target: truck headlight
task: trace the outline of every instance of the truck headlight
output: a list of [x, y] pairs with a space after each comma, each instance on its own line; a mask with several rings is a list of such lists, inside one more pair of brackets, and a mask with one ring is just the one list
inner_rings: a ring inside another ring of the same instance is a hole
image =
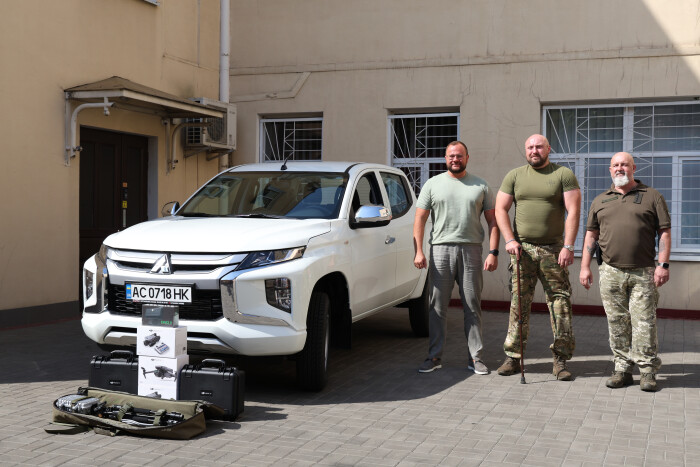
[[269, 279], [265, 280], [265, 293], [268, 304], [291, 314], [291, 281], [287, 278], [277, 278], [275, 279]]
[[85, 264], [83, 271], [83, 287], [84, 307], [83, 311], [86, 313], [100, 313], [104, 311], [107, 305], [108, 287], [107, 289], [108, 274], [106, 262], [110, 249], [103, 244], [98, 253], [88, 260]]
[[300, 258], [302, 257], [306, 247], [297, 247], [288, 249], [265, 251], [253, 252], [249, 253], [246, 257], [240, 264], [236, 270], [240, 270], [264, 266], [288, 261]]
[[84, 276], [85, 298], [86, 300], [93, 296], [94, 289], [94, 275], [89, 269], [83, 268]]

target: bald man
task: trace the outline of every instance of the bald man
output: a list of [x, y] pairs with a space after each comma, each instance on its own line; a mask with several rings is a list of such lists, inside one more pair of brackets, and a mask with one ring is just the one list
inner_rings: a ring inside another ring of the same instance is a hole
[[[511, 170], [505, 177], [497, 194], [495, 212], [498, 226], [505, 241], [505, 247], [511, 258], [510, 268], [512, 272], [511, 287], [512, 295], [508, 330], [504, 344], [506, 359], [497, 371], [499, 375], [507, 376], [521, 372], [520, 359], [527, 342], [530, 310], [538, 278], [542, 284], [549, 311], [554, 340], [550, 348], [553, 354], [553, 374], [559, 380], [568, 381], [572, 379], [572, 374], [566, 366], [566, 361], [572, 358], [575, 342], [572, 326], [571, 298], [571, 287], [567, 268], [574, 262], [574, 242], [578, 231], [581, 196], [577, 179], [570, 169], [549, 161], [550, 145], [544, 136], [536, 134], [528, 138], [525, 143], [527, 165]], [[508, 212], [513, 204], [516, 208], [512, 229]], [[520, 301], [523, 318], [521, 339], [519, 325], [519, 305]], [[519, 261], [520, 267], [520, 281], [519, 288], [516, 265]]]
[[[634, 179], [636, 168], [633, 157], [624, 151], [613, 155], [609, 170], [613, 182], [610, 188], [596, 197], [590, 206], [579, 280], [587, 290], [592, 283], [591, 258], [598, 245], [601, 298], [608, 318], [609, 338], [615, 366], [612, 376], [605, 384], [611, 388], [620, 388], [633, 384], [632, 370], [635, 364], [640, 367], [640, 390], [652, 392], [657, 390], [656, 375], [661, 365], [658, 350], [656, 319], [656, 311], [659, 295], [657, 290], [669, 280], [669, 263], [671, 244], [671, 221], [666, 202], [658, 191]], [[658, 248], [658, 265], [655, 261], [657, 234], [659, 239]]]

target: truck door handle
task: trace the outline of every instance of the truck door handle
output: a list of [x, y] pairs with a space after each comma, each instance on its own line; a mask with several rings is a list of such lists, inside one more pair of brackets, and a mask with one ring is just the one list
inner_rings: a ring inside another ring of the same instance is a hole
[[387, 236], [385, 240], [385, 244], [390, 244], [394, 242], [395, 240], [395, 238], [390, 236]]

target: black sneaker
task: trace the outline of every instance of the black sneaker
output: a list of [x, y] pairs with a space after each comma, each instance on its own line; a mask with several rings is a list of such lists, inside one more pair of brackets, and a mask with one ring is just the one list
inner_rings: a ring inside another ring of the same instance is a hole
[[426, 373], [431, 372], [442, 367], [441, 363], [441, 359], [435, 359], [427, 358], [419, 368], [418, 372], [422, 373]]

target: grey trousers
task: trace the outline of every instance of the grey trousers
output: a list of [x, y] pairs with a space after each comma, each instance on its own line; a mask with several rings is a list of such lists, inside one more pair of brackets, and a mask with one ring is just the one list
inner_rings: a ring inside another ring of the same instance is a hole
[[453, 288], [455, 281], [458, 285], [464, 313], [464, 330], [470, 354], [474, 360], [481, 360], [483, 344], [482, 333], [482, 325], [481, 294], [483, 287], [482, 245], [448, 244], [431, 245], [429, 266], [431, 286], [429, 321], [429, 358], [441, 358], [446, 337], [446, 318]]

